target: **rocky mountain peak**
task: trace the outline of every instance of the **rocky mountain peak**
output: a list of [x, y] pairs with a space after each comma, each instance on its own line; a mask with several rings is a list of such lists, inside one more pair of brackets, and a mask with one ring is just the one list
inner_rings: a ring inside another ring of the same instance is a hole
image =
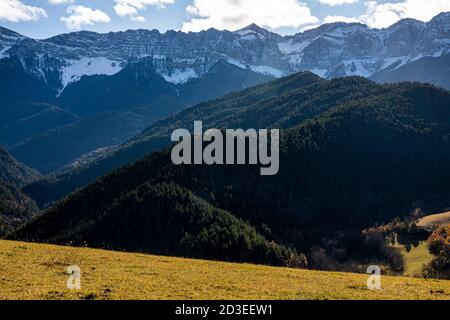
[[261, 27], [254, 23], [252, 23], [246, 27], [236, 31], [234, 33], [242, 36], [246, 36], [250, 34], [258, 35], [259, 37], [264, 38], [282, 38], [281, 36], [268, 30]]
[[237, 31], [243, 31], [247, 30], [252, 31], [254, 32], [263, 34], [268, 32], [269, 31], [261, 27], [254, 23], [252, 23], [246, 27], [239, 30]]

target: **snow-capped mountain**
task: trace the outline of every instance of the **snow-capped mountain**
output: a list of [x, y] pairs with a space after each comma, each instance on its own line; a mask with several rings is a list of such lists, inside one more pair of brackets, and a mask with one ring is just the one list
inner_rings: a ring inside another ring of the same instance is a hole
[[387, 70], [391, 71], [425, 57], [440, 57], [450, 52], [450, 13], [442, 13], [427, 23], [411, 19], [401, 20], [387, 29], [372, 29], [360, 23], [336, 23], [323, 25], [318, 28], [290, 36], [282, 36], [254, 25], [232, 32], [212, 29], [197, 33], [188, 33], [169, 31], [163, 34], [156, 30], [133, 30], [103, 34], [83, 31], [59, 35], [48, 39], [40, 40], [31, 39], [4, 28], [0, 28], [0, 58], [18, 57], [27, 71], [46, 81], [54, 90], [60, 92], [70, 83], [78, 81], [82, 76], [95, 74], [112, 75], [122, 70], [132, 61], [143, 58], [152, 60], [154, 68], [165, 80], [174, 84], [184, 84], [194, 79], [203, 77], [218, 61], [223, 60], [233, 65], [259, 73], [279, 77], [300, 71], [308, 70], [326, 78], [354, 75], [369, 77]]

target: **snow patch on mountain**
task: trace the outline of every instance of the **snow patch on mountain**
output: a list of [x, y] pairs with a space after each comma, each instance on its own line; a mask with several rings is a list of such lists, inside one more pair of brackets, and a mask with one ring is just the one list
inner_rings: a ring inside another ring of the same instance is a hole
[[295, 53], [301, 53], [305, 48], [311, 44], [311, 42], [309, 41], [296, 42], [295, 43], [293, 39], [290, 39], [290, 40], [286, 42], [282, 42], [277, 44], [279, 49], [282, 53], [288, 54]]
[[283, 71], [267, 66], [250, 66], [250, 68], [252, 71], [266, 75], [270, 75], [275, 77], [278, 78], [285, 76], [285, 74]]
[[5, 58], [9, 57], [9, 54], [8, 56], [7, 51], [12, 47], [6, 47], [0, 50], [0, 60]]
[[278, 78], [282, 77], [286, 75], [284, 71], [269, 66], [263, 65], [256, 65], [250, 66], [236, 59], [230, 58], [225, 59], [228, 63], [238, 67], [245, 70], [250, 70], [254, 72], [266, 75], [269, 75]]
[[114, 75], [122, 70], [121, 63], [120, 61], [114, 61], [103, 57], [89, 58], [85, 57], [78, 60], [66, 60], [67, 64], [69, 64], [62, 69], [61, 82], [64, 89], [68, 84], [80, 80], [82, 76], [101, 75]]
[[170, 74], [162, 74], [163, 78], [168, 82], [175, 84], [183, 84], [187, 82], [192, 79], [197, 78], [198, 76], [196, 72], [193, 68], [186, 68], [188, 69], [180, 70], [182, 69], [177, 69], [173, 70]]
[[234, 65], [242, 69], [248, 69], [248, 66], [241, 62], [241, 61], [231, 58], [227, 58], [226, 61], [230, 64]]
[[410, 59], [410, 57], [408, 56], [402, 56], [400, 57], [395, 57], [387, 58], [383, 59], [383, 62], [380, 69], [382, 70], [389, 67], [394, 66], [392, 67], [398, 68], [406, 64]]
[[360, 59], [351, 59], [353, 60], [348, 60], [343, 63], [346, 67], [346, 71], [347, 75], [352, 75], [366, 77], [370, 77], [373, 73], [372, 67], [375, 63], [375, 61]]

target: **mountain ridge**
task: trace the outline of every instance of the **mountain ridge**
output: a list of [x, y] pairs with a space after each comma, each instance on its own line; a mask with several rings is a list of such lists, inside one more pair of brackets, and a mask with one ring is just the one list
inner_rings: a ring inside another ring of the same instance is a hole
[[358, 75], [368, 77], [398, 63], [403, 65], [424, 57], [437, 57], [449, 52], [450, 30], [450, 13], [441, 13], [426, 23], [411, 19], [401, 20], [386, 29], [372, 29], [363, 24], [339, 22], [321, 25], [317, 28], [293, 35], [282, 36], [253, 24], [234, 32], [211, 29], [195, 33], [170, 30], [164, 33], [154, 30], [143, 29], [104, 33], [82, 31], [63, 34], [40, 40], [16, 36], [18, 41], [0, 41], [0, 48], [3, 56], [12, 55], [22, 56], [26, 52], [45, 53], [54, 59], [45, 72], [35, 67], [43, 63], [42, 58], [32, 57], [27, 60], [22, 59], [26, 68], [37, 76], [46, 77], [46, 73], [60, 73], [60, 80], [50, 85], [60, 92], [69, 83], [80, 78], [82, 74], [113, 74], [124, 68], [133, 57], [148, 57], [152, 59], [157, 72], [168, 81], [178, 85], [193, 79], [201, 78], [219, 59], [223, 59], [242, 68], [278, 77], [301, 71], [311, 71], [325, 78]]

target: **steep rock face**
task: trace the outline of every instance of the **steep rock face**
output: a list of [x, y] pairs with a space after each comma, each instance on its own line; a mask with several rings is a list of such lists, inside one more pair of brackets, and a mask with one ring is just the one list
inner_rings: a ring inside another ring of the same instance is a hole
[[389, 58], [401, 57], [411, 55], [411, 49], [416, 45], [423, 35], [426, 28], [426, 24], [420, 21], [412, 19], [406, 19], [400, 21], [392, 26], [388, 29], [385, 29], [384, 36], [385, 34], [385, 42], [384, 40], [385, 47], [384, 49]]
[[163, 34], [156, 30], [132, 30], [102, 34], [83, 31], [60, 35], [44, 40], [36, 40], [25, 37], [4, 28], [0, 29], [0, 57], [17, 56], [27, 71], [43, 79], [55, 90], [60, 92], [69, 84], [80, 80], [83, 75], [92, 75], [96, 74], [113, 75], [125, 68], [131, 61], [144, 57], [152, 61], [152, 67], [167, 81], [177, 85], [186, 83], [193, 79], [203, 77], [220, 59], [241, 68], [264, 74], [278, 77], [300, 71], [311, 71], [323, 77], [329, 78], [340, 76], [358, 75], [368, 77], [387, 69], [395, 69], [424, 57], [438, 57], [450, 51], [450, 13], [442, 13], [427, 23], [411, 19], [404, 19], [386, 29], [371, 29], [360, 23], [335, 23], [322, 25], [318, 28], [290, 36], [281, 36], [259, 27], [254, 24], [234, 32], [211, 29], [197, 33], [188, 33], [169, 31]]
[[437, 57], [449, 52], [450, 44], [450, 13], [442, 13], [437, 16], [428, 23], [422, 34], [415, 49], [416, 51], [414, 57], [424, 57], [428, 56]]

